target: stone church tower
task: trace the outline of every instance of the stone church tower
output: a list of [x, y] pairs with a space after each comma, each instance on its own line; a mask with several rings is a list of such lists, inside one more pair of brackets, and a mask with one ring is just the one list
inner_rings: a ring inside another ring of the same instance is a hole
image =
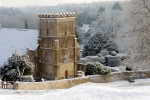
[[77, 69], [77, 41], [75, 33], [75, 14], [73, 13], [60, 13], [56, 14], [47, 14], [39, 15], [39, 37], [38, 42], [39, 46], [37, 50], [38, 63], [39, 73], [41, 77], [48, 79], [56, 79], [69, 78], [72, 76], [76, 75]]

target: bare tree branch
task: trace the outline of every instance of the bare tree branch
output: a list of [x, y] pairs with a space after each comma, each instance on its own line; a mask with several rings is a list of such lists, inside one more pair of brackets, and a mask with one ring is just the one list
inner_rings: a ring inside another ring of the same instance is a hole
[[150, 11], [150, 10], [146, 4], [146, 0], [142, 0], [145, 7], [148, 11], [149, 13]]

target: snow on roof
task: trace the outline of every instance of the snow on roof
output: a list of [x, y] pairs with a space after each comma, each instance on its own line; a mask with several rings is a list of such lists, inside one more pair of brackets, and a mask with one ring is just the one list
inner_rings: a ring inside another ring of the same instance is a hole
[[87, 24], [83, 24], [82, 29], [84, 32], [85, 33], [89, 31], [90, 30], [90, 26]]
[[27, 29], [29, 30], [23, 29], [12, 29], [2, 28], [0, 31], [0, 66], [4, 64], [4, 62], [6, 62], [9, 56], [10, 58], [13, 52], [14, 53], [15, 50], [21, 55], [25, 53], [27, 48], [29, 48], [31, 50], [35, 50], [37, 47], [38, 31], [39, 30], [35, 30], [29, 29], [31, 30]]

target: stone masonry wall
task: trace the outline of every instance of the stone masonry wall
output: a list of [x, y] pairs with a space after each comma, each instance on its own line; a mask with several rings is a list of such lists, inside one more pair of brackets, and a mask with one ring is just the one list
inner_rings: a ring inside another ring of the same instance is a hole
[[59, 89], [65, 89], [70, 88], [77, 85], [88, 82], [99, 83], [104, 83], [117, 81], [133, 79], [137, 79], [150, 78], [150, 71], [138, 71], [136, 72], [121, 72], [113, 73], [106, 75], [98, 75], [82, 77], [81, 78], [67, 79], [54, 81], [44, 82], [19, 82], [14, 84], [14, 89], [17, 90], [42, 90]]

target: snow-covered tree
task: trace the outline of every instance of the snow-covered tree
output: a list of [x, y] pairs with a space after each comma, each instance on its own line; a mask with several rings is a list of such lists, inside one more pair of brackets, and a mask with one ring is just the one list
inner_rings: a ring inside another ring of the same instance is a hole
[[124, 34], [127, 34], [128, 42], [129, 40], [128, 52], [127, 52], [129, 57], [126, 61], [126, 65], [131, 67], [136, 70], [146, 70], [150, 69], [149, 64], [150, 66], [150, 54], [149, 56], [150, 50], [150, 0], [132, 0], [127, 4], [128, 12], [126, 18], [126, 20], [124, 24], [126, 24], [126, 26], [123, 31]]
[[113, 7], [112, 10], [121, 10], [119, 11], [123, 10], [119, 2], [116, 2]]
[[116, 36], [117, 32], [121, 29], [122, 25], [121, 14], [122, 16], [122, 10], [104, 10], [104, 8], [100, 7], [99, 11], [98, 9], [98, 14], [96, 15], [98, 15], [96, 20], [94, 22], [93, 20], [92, 27], [92, 28], [95, 30], [91, 33], [94, 34], [98, 32], [106, 34], [110, 34], [108, 35], [112, 37], [112, 38], [116, 38]]
[[88, 42], [84, 45], [83, 52], [83, 56], [93, 56], [98, 54], [101, 50], [106, 49], [107, 49], [111, 51], [119, 51], [117, 49], [117, 45], [116, 44], [109, 36], [109, 35], [101, 33], [98, 33], [94, 35], [95, 36], [90, 37]]
[[98, 16], [104, 12], [105, 10], [105, 8], [104, 7], [100, 7], [98, 10], [97, 15]]
[[26, 75], [32, 75], [33, 71], [33, 64], [29, 62], [29, 59], [27, 55], [21, 56], [20, 56], [16, 53], [15, 53], [11, 56], [13, 57], [8, 58], [8, 62], [4, 64], [0, 70], [0, 73], [3, 78], [3, 80], [8, 81], [16, 81], [19, 76]]

